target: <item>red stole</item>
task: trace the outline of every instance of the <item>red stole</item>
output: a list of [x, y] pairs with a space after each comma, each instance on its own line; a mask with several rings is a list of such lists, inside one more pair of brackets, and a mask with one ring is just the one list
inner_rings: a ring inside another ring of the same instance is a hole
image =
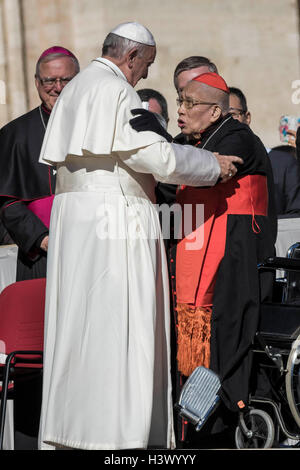
[[[182, 226], [184, 231], [184, 225], [188, 220], [183, 205], [191, 205], [193, 209], [190, 234], [183, 233], [184, 238], [177, 244], [176, 263], [176, 289], [177, 303], [186, 303], [195, 306], [211, 306], [218, 267], [224, 255], [226, 239], [227, 216], [231, 214], [252, 215], [252, 231], [260, 231], [255, 220], [255, 215], [267, 215], [268, 198], [267, 181], [265, 176], [259, 175], [248, 175], [238, 178], [234, 178], [226, 183], [221, 183], [209, 188], [203, 188], [183, 187], [177, 196], [177, 201], [182, 207], [183, 221]], [[201, 209], [198, 205], [204, 205], [204, 215], [203, 220], [197, 221], [197, 215]]]

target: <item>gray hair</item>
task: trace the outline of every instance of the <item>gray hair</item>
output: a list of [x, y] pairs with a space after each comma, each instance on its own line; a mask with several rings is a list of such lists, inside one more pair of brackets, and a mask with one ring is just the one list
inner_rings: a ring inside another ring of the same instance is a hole
[[147, 47], [152, 47], [147, 45], [137, 42], [131, 40], [120, 36], [113, 33], [109, 33], [105, 39], [102, 48], [102, 56], [106, 56], [114, 58], [119, 59], [132, 49], [136, 47], [138, 56], [141, 56]]
[[67, 57], [71, 59], [75, 65], [75, 70], [76, 74], [79, 73], [80, 69], [80, 66], [78, 61], [76, 57], [71, 56], [61, 53], [51, 53], [53, 54], [48, 54], [48, 55], [39, 59], [36, 65], [36, 69], [35, 76], [38, 77], [40, 76], [40, 65], [43, 63], [47, 63], [55, 59], [63, 57]]

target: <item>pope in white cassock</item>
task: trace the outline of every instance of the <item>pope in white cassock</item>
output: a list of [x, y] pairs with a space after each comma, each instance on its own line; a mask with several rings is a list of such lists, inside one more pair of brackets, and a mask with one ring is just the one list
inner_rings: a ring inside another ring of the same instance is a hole
[[153, 132], [137, 132], [130, 127], [131, 109], [141, 107], [141, 101], [133, 88], [139, 79], [147, 77], [148, 68], [155, 59], [156, 49], [152, 34], [138, 22], [118, 25], [104, 41], [102, 57], [95, 60], [65, 87], [52, 111], [40, 156], [41, 162], [57, 166], [57, 187], [52, 211], [49, 244], [45, 320], [45, 342], [43, 400], [40, 432], [41, 448], [64, 447], [83, 449], [108, 449], [145, 448], [149, 446], [169, 448], [175, 446], [173, 433], [170, 367], [168, 274], [158, 214], [153, 204], [156, 181], [195, 186], [214, 184], [222, 173], [233, 169], [234, 156], [224, 169], [212, 153], [189, 146], [171, 144]]

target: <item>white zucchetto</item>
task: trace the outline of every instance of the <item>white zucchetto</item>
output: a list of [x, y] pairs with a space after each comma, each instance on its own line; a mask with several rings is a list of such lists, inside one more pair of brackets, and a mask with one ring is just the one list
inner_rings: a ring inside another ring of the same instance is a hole
[[145, 27], [139, 23], [135, 22], [128, 22], [117, 25], [111, 32], [112, 33], [130, 40], [150, 46], [155, 46], [156, 44], [153, 36], [151, 32]]

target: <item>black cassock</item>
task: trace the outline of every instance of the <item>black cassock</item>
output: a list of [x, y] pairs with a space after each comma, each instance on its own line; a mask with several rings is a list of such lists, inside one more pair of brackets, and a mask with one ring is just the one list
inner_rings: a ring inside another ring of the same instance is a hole
[[0, 167], [0, 200], [2, 221], [14, 243], [18, 246], [17, 280], [21, 280], [44, 277], [46, 276], [46, 265], [47, 257], [45, 252], [39, 248], [42, 240], [48, 233], [48, 228], [38, 216], [28, 208], [29, 203], [51, 196], [54, 192], [55, 186], [55, 177], [53, 168], [38, 161], [47, 123], [50, 115], [41, 106], [10, 122], [0, 130], [0, 146], [1, 150]]
[[[202, 134], [200, 147], [225, 155], [237, 155], [244, 159], [244, 164], [239, 166], [237, 175], [265, 175], [268, 181], [269, 201], [268, 217], [260, 215], [254, 217], [260, 229], [260, 233], [254, 234], [252, 230], [252, 215], [228, 215], [227, 222], [225, 254], [219, 267], [214, 292], [211, 330], [211, 357], [210, 368], [217, 372], [222, 381], [222, 401], [220, 409], [207, 423], [203, 429], [203, 435], [223, 431], [236, 415], [238, 410], [237, 403], [241, 396], [247, 404], [251, 366], [251, 344], [258, 326], [260, 297], [266, 300], [271, 293], [272, 279], [268, 273], [258, 282], [257, 264], [269, 256], [274, 256], [277, 227], [277, 216], [274, 203], [274, 187], [272, 171], [266, 150], [261, 142], [246, 125], [226, 116], [223, 120], [224, 124], [217, 131], [220, 121]], [[171, 278], [176, 276], [176, 244], [171, 251]], [[178, 440], [184, 439], [185, 430], [181, 428], [183, 423], [178, 423]], [[193, 437], [188, 433], [187, 440], [199, 439], [199, 435], [192, 433]], [[179, 381], [178, 394], [182, 384], [182, 378], [176, 374]], [[175, 283], [172, 290], [176, 292]]]

